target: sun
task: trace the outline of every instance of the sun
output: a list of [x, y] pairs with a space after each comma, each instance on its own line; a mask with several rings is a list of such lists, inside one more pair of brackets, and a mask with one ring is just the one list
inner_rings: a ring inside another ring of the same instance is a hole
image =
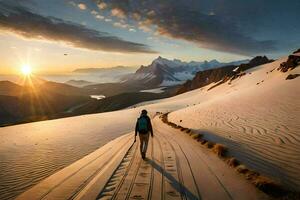
[[21, 71], [23, 75], [27, 76], [31, 75], [32, 71], [31, 66], [26, 64], [27, 65], [23, 65], [21, 68]]

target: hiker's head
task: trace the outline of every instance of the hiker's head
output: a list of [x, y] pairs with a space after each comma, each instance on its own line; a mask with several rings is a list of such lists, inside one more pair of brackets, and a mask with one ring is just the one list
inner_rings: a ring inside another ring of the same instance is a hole
[[141, 115], [147, 115], [147, 109], [146, 111], [145, 109], [141, 111]]

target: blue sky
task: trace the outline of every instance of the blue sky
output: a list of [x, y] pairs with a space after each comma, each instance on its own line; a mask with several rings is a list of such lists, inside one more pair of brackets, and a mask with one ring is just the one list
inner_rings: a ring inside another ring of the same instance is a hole
[[118, 65], [131, 66], [136, 66], [148, 64], [159, 55], [171, 59], [175, 58], [187, 61], [195, 60], [199, 61], [215, 59], [222, 61], [229, 61], [248, 58], [258, 55], [266, 55], [272, 58], [276, 58], [285, 55], [298, 48], [300, 43], [300, 29], [298, 25], [300, 5], [300, 1], [294, 0], [287, 1], [251, 0], [240, 1], [236, 0], [163, 0], [148, 0], [144, 1], [134, 0], [128, 1], [122, 0], [17, 0], [0, 0], [0, 48], [1, 54], [0, 73], [15, 73], [22, 64], [30, 64], [36, 71], [54, 73], [64, 72], [83, 67], [110, 67]]

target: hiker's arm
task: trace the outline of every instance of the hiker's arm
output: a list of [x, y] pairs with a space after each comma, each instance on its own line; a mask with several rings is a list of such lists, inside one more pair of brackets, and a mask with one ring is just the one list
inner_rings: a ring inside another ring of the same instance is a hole
[[137, 136], [138, 128], [138, 122], [136, 122], [135, 131], [135, 138]]
[[135, 131], [134, 143], [135, 141], [136, 143], [136, 138], [138, 130], [138, 122], [136, 122]]

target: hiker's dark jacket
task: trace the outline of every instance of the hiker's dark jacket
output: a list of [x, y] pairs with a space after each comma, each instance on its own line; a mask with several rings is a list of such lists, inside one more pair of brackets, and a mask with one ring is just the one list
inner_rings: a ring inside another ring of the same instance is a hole
[[[143, 117], [145, 117], [147, 119], [148, 131], [149, 132], [151, 133], [151, 136], [153, 136], [153, 131], [151, 121], [149, 117], [150, 116], [144, 115], [140, 116]], [[138, 122], [138, 121], [137, 119], [135, 130], [135, 135], [136, 137], [139, 129], [138, 125], [139, 127]], [[143, 134], [142, 132], [141, 134]]]

